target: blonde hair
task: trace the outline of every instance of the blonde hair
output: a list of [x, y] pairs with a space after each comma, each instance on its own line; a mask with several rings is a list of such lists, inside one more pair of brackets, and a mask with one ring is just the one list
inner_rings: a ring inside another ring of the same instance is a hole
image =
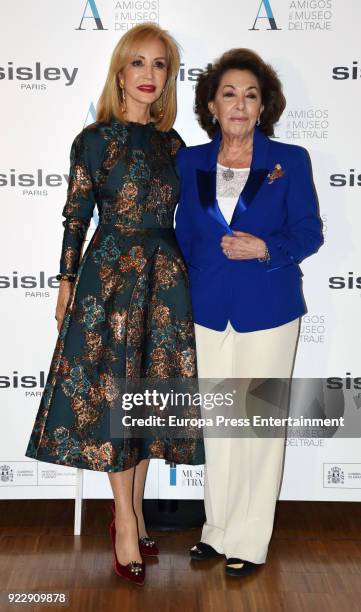
[[[126, 65], [131, 57], [136, 51], [138, 46], [148, 40], [161, 40], [166, 47], [167, 71], [167, 77], [162, 96], [152, 104], [150, 109], [152, 117], [159, 130], [166, 131], [170, 129], [175, 121], [177, 109], [176, 86], [176, 78], [179, 70], [180, 60], [178, 45], [174, 38], [165, 30], [161, 29], [156, 23], [142, 23], [128, 30], [119, 41], [113, 51], [105, 84], [97, 105], [96, 120], [108, 123], [112, 115], [122, 121], [126, 122], [122, 108], [121, 90], [118, 80], [118, 74]], [[159, 117], [161, 106], [163, 110], [163, 116]]]

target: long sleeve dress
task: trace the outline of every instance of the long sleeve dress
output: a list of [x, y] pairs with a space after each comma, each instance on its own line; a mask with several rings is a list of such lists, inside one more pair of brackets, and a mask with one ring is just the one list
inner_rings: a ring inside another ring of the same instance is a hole
[[[113, 117], [109, 123], [97, 122], [83, 129], [72, 143], [68, 192], [63, 212], [65, 219], [60, 265], [60, 273], [76, 275], [71, 296], [57, 340], [46, 383], [25, 455], [42, 461], [98, 471], [115, 472], [130, 468], [144, 458], [155, 457], [177, 463], [204, 464], [203, 441], [195, 435], [142, 437], [119, 433], [112, 435], [111, 416], [121, 391], [120, 381], [190, 379], [197, 377], [194, 330], [187, 272], [173, 229], [173, 219], [179, 193], [179, 179], [175, 163], [176, 152], [184, 143], [175, 130], [160, 132], [152, 122], [145, 125], [133, 122], [123, 123]], [[99, 223], [81, 259], [81, 252], [95, 205], [98, 209]], [[184, 407], [184, 417], [199, 417], [196, 406]]]

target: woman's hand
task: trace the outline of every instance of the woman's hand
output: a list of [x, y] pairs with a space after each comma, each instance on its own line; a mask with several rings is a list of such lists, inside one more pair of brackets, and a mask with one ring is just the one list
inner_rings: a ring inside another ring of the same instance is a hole
[[61, 327], [65, 314], [68, 303], [72, 293], [73, 283], [66, 280], [61, 280], [60, 283], [58, 296], [55, 317], [57, 321], [57, 328], [59, 334]]
[[249, 233], [238, 231], [233, 231], [233, 236], [228, 234], [222, 237], [221, 247], [225, 255], [230, 259], [248, 259], [261, 258], [265, 256], [266, 248], [266, 243], [261, 239]]

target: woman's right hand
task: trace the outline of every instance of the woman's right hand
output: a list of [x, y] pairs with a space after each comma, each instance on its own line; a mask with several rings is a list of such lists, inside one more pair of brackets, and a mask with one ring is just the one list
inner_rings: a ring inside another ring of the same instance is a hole
[[69, 281], [65, 280], [61, 280], [60, 283], [58, 296], [56, 308], [56, 312], [55, 317], [57, 321], [57, 328], [59, 334], [61, 327], [65, 314], [68, 303], [72, 293], [73, 283]]

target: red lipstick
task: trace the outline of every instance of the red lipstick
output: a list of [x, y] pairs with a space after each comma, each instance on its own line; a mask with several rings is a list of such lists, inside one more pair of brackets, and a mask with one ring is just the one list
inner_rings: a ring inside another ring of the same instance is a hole
[[140, 91], [148, 93], [154, 93], [156, 89], [157, 88], [153, 85], [149, 84], [148, 85], [144, 84], [137, 87]]

